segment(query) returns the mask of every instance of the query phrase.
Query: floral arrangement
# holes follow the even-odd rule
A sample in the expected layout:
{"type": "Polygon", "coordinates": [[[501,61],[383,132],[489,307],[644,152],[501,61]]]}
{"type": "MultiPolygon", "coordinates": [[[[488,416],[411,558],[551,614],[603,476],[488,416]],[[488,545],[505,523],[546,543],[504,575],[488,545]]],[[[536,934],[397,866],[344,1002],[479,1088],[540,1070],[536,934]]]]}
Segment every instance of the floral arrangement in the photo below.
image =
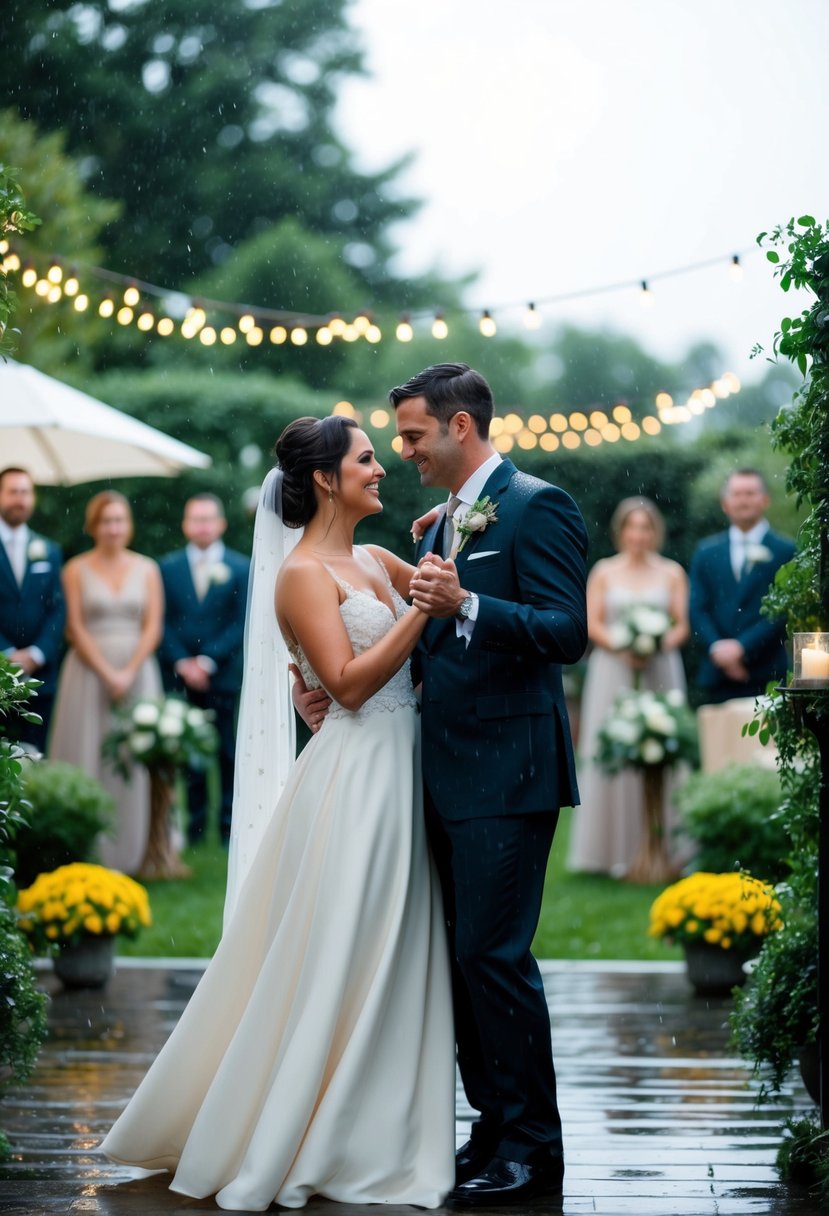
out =
{"type": "Polygon", "coordinates": [[[765,936],[782,928],[781,907],[773,887],[745,873],[737,872],[716,874],[700,871],[671,885],[658,896],[651,907],[649,932],[651,936],[682,942],[703,941],[727,949],[754,951],[765,936]]]}
{"type": "Polygon", "coordinates": [[[698,761],[698,741],[695,717],[689,708],[681,691],[675,689],[665,693],[627,689],[618,696],[601,725],[597,737],[596,762],[611,775],[630,767],[644,769],[673,765],[684,760],[695,765],[698,761]]]}
{"type": "Polygon", "coordinates": [[[646,658],[654,654],[671,626],[672,622],[670,616],[663,610],[644,604],[633,604],[626,607],[609,627],[608,632],[611,648],[616,651],[624,651],[629,650],[639,657],[646,658]]]}
{"type": "Polygon", "coordinates": [[[492,503],[488,495],[472,504],[455,527],[460,540],[456,552],[461,552],[469,539],[475,533],[485,531],[488,526],[497,522],[496,504],[492,503]]]}
{"type": "Polygon", "coordinates": [[[32,885],[19,892],[16,906],[19,926],[29,939],[32,949],[37,953],[49,952],[53,947],[76,944],[88,936],[112,936],[119,934],[133,938],[152,921],[147,893],[141,885],[119,872],[91,863],[72,863],[39,875],[32,885]]]}
{"type": "Polygon", "coordinates": [[[128,776],[132,763],[137,762],[147,767],[183,767],[204,768],[217,747],[217,736],[210,712],[190,705],[180,698],[168,697],[158,700],[140,700],[116,714],[116,725],[104,741],[104,752],[123,775],[128,776]]]}
{"type": "Polygon", "coordinates": [[[226,563],[219,561],[210,566],[208,573],[208,580],[210,584],[219,586],[227,583],[232,578],[232,570],[226,563]]]}

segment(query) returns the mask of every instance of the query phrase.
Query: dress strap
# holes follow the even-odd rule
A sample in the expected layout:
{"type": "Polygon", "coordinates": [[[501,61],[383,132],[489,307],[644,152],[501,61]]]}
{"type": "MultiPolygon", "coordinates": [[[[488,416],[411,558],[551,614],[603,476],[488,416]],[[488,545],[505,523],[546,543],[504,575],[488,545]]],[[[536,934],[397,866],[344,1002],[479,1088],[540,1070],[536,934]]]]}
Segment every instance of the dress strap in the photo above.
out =
{"type": "Polygon", "coordinates": [[[323,567],[327,571],[338,586],[347,596],[354,593],[355,589],[351,584],[344,580],[336,573],[334,569],[324,562],[322,562],[323,567]]]}

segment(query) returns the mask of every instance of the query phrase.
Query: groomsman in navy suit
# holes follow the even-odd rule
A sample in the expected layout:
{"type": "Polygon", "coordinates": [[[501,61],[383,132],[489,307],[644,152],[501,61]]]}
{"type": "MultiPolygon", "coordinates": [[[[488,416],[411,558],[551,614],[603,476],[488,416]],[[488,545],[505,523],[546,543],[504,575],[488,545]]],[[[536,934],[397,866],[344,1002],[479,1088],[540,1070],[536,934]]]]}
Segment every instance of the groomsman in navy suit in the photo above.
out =
{"type": "MultiPolygon", "coordinates": [[[[160,563],[165,595],[165,629],[159,655],[166,686],[196,706],[213,711],[219,737],[220,801],[219,831],[222,842],[227,843],[230,834],[235,758],[235,721],[242,676],[242,654],[249,566],[249,558],[226,547],[221,539],[227,527],[222,500],[210,493],[200,493],[186,501],[182,529],[188,543],[185,549],[167,555],[160,563]]],[[[188,836],[191,845],[202,839],[207,828],[207,786],[204,772],[191,771],[188,780],[189,823],[188,836]]]]}
{"type": "Polygon", "coordinates": [[[587,538],[583,520],[573,500],[559,488],[523,473],[493,449],[488,438],[494,403],[486,380],[463,363],[433,366],[391,392],[403,459],[416,464],[422,485],[446,487],[452,494],[417,545],[418,572],[412,583],[413,602],[431,616],[414,659],[422,680],[423,770],[427,826],[442,886],[453,961],[453,1001],[460,1071],[470,1105],[480,1112],[469,1141],[456,1154],[456,1185],[449,1198],[458,1207],[518,1205],[536,1195],[561,1193],[564,1165],[548,1011],[540,973],[530,949],[540,912],[547,860],[561,807],[579,802],[561,668],[580,659],[587,641],[585,590],[587,538]]]}
{"type": "Polygon", "coordinates": [[[764,517],[770,500],[763,474],[748,467],[731,472],[722,491],[721,505],[730,525],[728,531],[703,540],[693,556],[690,577],[690,620],[693,633],[705,652],[696,680],[709,703],[720,703],[730,699],[762,694],[771,680],[780,681],[786,674],[787,662],[785,622],[761,615],[761,604],[779,568],[791,559],[795,548],[790,539],[773,533],[764,517]]]}
{"type": "Polygon", "coordinates": [[[43,720],[38,726],[17,717],[3,724],[3,730],[44,752],[54,697],[65,623],[65,608],[61,582],[61,551],[55,543],[32,531],[28,525],[36,504],[34,485],[29,474],[23,469],[10,467],[0,472],[0,651],[27,674],[43,682],[30,706],[43,720]]]}

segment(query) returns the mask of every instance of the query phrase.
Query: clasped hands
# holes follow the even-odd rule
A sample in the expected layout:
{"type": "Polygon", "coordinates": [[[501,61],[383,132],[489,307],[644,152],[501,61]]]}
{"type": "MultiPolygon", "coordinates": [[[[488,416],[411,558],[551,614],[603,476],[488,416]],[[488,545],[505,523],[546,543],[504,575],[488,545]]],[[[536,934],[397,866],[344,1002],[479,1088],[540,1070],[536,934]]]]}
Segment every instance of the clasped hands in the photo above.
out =
{"type": "Polygon", "coordinates": [[[457,570],[454,561],[429,552],[420,561],[416,570],[411,579],[409,589],[413,606],[430,617],[441,619],[455,616],[467,594],[460,586],[457,570]]]}
{"type": "Polygon", "coordinates": [[[749,678],[749,672],[745,664],[745,650],[741,643],[735,639],[720,639],[711,646],[709,653],[712,662],[731,680],[738,683],[746,683],[749,678]]]}

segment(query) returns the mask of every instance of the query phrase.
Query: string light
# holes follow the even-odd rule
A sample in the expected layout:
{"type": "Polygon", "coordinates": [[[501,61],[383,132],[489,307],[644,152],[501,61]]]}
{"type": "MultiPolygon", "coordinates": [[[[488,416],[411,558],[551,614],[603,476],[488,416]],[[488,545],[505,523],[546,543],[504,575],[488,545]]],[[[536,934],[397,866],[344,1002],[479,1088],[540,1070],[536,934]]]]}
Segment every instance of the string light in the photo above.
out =
{"type": "Polygon", "coordinates": [[[436,313],[434,317],[431,329],[432,336],[437,340],[443,340],[448,337],[449,329],[442,313],[436,313]]]}
{"type": "Polygon", "coordinates": [[[488,310],[484,310],[479,321],[479,330],[484,337],[491,337],[495,336],[497,329],[496,323],[488,310]]]}
{"type": "Polygon", "coordinates": [[[140,302],[140,292],[133,284],[126,289],[123,296],[124,304],[133,308],[140,302]]]}
{"type": "Polygon", "coordinates": [[[536,307],[534,303],[530,302],[527,307],[524,317],[524,325],[529,330],[537,330],[541,327],[542,321],[542,317],[539,311],[536,307]]]}
{"type": "Polygon", "coordinates": [[[739,255],[736,254],[732,255],[729,271],[730,278],[735,282],[740,282],[744,276],[744,272],[739,255]]]}
{"type": "Polygon", "coordinates": [[[104,296],[99,304],[98,311],[99,315],[104,318],[108,318],[112,316],[115,310],[114,302],[111,296],[104,296]]]}
{"type": "Polygon", "coordinates": [[[408,315],[404,315],[398,324],[395,331],[397,340],[404,343],[410,342],[413,338],[414,332],[408,315]]]}
{"type": "Polygon", "coordinates": [[[63,272],[61,267],[58,263],[54,262],[49,267],[46,277],[51,284],[57,284],[61,283],[63,276],[63,272]]]}

